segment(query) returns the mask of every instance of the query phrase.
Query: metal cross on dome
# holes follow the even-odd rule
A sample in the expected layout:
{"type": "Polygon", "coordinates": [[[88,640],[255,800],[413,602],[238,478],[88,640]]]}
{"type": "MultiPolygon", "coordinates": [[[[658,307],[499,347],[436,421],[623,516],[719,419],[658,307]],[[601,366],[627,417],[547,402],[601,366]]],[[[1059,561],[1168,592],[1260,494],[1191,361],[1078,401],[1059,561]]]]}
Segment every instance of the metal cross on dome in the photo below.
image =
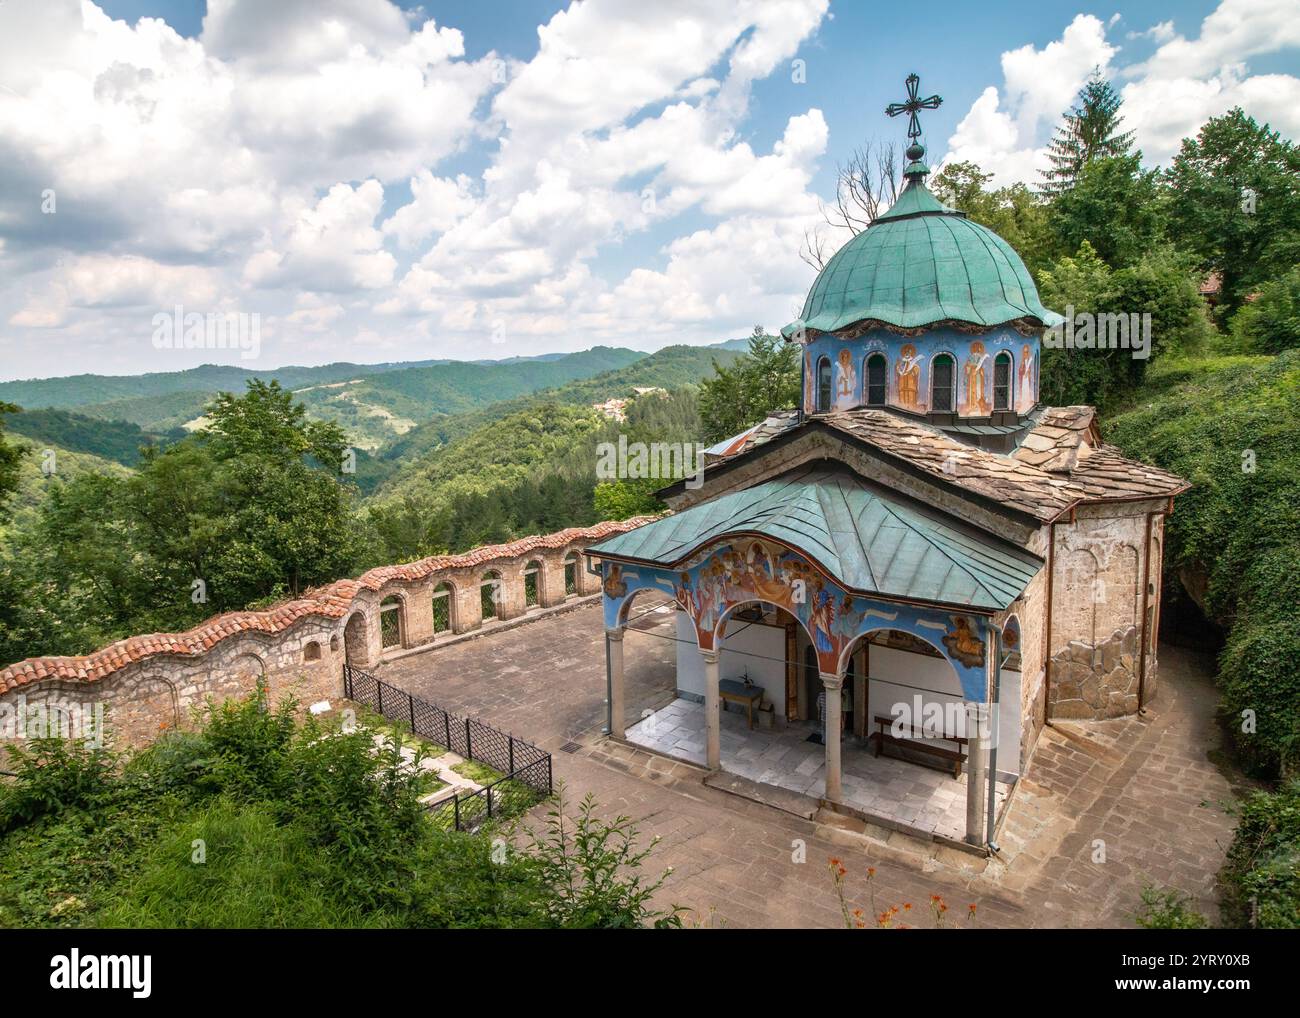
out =
{"type": "Polygon", "coordinates": [[[920,136],[921,130],[917,114],[921,109],[937,109],[942,102],[942,98],[936,94],[924,99],[918,99],[919,76],[912,72],[905,80],[909,99],[904,103],[891,103],[886,109],[887,116],[893,117],[905,113],[909,114],[908,138],[913,140],[920,136]]]}

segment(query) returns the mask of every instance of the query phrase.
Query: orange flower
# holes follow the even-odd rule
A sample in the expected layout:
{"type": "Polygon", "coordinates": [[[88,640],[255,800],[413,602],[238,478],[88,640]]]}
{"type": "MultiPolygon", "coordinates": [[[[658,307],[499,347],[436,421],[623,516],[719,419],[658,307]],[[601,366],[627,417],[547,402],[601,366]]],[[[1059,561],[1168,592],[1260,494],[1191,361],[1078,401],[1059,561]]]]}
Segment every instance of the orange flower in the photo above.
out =
{"type": "Polygon", "coordinates": [[[912,909],[912,905],[909,901],[909,903],[904,903],[903,907],[904,911],[909,911],[912,909]]]}
{"type": "Polygon", "coordinates": [[[829,862],[830,868],[835,868],[839,867],[841,863],[839,859],[835,857],[831,857],[829,862]]]}
{"type": "Polygon", "coordinates": [[[867,867],[867,874],[869,878],[874,877],[876,871],[874,867],[867,867]]]}
{"type": "Polygon", "coordinates": [[[977,910],[977,906],[975,903],[971,903],[968,907],[969,907],[969,912],[971,916],[974,916],[977,910]]]}

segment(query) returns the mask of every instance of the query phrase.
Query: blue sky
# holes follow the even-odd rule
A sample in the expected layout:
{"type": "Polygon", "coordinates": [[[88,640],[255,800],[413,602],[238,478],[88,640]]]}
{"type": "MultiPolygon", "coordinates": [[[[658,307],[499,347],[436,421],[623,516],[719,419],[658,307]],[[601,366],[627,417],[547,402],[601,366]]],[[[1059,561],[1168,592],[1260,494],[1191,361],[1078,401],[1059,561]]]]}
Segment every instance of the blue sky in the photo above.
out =
{"type": "MultiPolygon", "coordinates": [[[[905,126],[882,115],[912,70],[945,104],[922,118],[931,163],[971,158],[1002,183],[1035,180],[1050,130],[1093,65],[1101,65],[1124,95],[1127,119],[1151,165],[1167,162],[1181,137],[1236,103],[1295,138],[1300,127],[1300,34],[1292,0],[1173,2],[884,5],[806,0],[696,4],[484,2],[392,6],[387,0],[224,0],[215,4],[110,0],[84,9],[73,0],[9,0],[0,12],[0,379],[93,370],[129,373],[220,361],[248,366],[442,357],[496,357],[609,344],[651,349],[673,342],[706,343],[745,334],[757,322],[775,330],[795,315],[813,271],[798,258],[801,238],[821,222],[818,205],[834,195],[835,167],[862,143],[903,142],[905,126]],[[150,340],[153,317],[180,304],[187,311],[258,314],[261,327],[257,350],[160,350],[150,340]]],[[[848,234],[829,230],[823,240],[832,251],[848,234]]]]}

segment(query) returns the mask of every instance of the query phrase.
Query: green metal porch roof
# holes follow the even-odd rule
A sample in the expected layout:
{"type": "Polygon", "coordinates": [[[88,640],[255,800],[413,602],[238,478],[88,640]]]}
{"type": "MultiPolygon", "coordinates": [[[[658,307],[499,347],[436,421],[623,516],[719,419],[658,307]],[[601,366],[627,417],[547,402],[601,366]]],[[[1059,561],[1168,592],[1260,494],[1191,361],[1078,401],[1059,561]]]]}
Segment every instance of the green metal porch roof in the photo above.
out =
{"type": "Polygon", "coordinates": [[[883,492],[845,471],[810,465],[742,491],[728,494],[588,547],[587,554],[674,568],[703,547],[733,534],[762,535],[789,545],[815,561],[846,588],[860,593],[988,610],[1003,610],[1018,596],[1041,567],[1043,561],[1009,543],[915,507],[912,503],[883,492]]]}

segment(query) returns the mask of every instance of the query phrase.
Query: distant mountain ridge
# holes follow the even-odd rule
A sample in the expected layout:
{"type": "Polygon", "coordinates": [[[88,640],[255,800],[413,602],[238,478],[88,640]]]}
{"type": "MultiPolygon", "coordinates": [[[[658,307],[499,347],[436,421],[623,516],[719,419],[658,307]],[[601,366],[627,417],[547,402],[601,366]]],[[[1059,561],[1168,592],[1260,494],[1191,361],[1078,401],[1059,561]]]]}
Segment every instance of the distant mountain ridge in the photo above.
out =
{"type": "Polygon", "coordinates": [[[135,376],[84,374],[53,378],[0,382],[0,400],[17,404],[30,414],[25,421],[30,437],[60,445],[76,431],[71,447],[92,453],[118,443],[108,457],[126,465],[134,461],[129,446],[133,427],[153,437],[201,425],[203,411],[219,391],[241,393],[250,380],[277,381],[296,395],[312,417],[340,424],[355,447],[389,460],[414,446],[422,451],[445,442],[441,422],[452,421],[457,434],[464,434],[478,411],[499,406],[489,414],[496,417],[525,405],[533,393],[547,389],[551,398],[572,404],[590,403],[621,395],[635,385],[671,388],[700,381],[720,352],[729,358],[748,341],[740,338],[705,347],[666,347],[652,355],[626,348],[596,346],[579,352],[471,360],[438,359],[370,364],[339,362],[314,367],[290,366],[265,370],[212,364],[171,372],[156,372],[135,376]],[[115,435],[97,439],[90,419],[112,426],[115,435]],[[648,364],[646,370],[619,375],[641,363],[648,364]],[[75,413],[77,420],[50,415],[75,413]],[[430,424],[433,434],[421,433],[430,424]]]}
{"type": "Polygon", "coordinates": [[[190,391],[242,391],[250,379],[277,380],[287,388],[338,381],[410,367],[424,367],[435,361],[415,361],[364,365],[340,362],[314,367],[289,366],[265,370],[246,369],[238,366],[209,364],[171,372],[154,372],[137,375],[111,375],[89,374],[0,382],[0,400],[17,404],[27,409],[73,409],[112,401],[190,391]]]}

